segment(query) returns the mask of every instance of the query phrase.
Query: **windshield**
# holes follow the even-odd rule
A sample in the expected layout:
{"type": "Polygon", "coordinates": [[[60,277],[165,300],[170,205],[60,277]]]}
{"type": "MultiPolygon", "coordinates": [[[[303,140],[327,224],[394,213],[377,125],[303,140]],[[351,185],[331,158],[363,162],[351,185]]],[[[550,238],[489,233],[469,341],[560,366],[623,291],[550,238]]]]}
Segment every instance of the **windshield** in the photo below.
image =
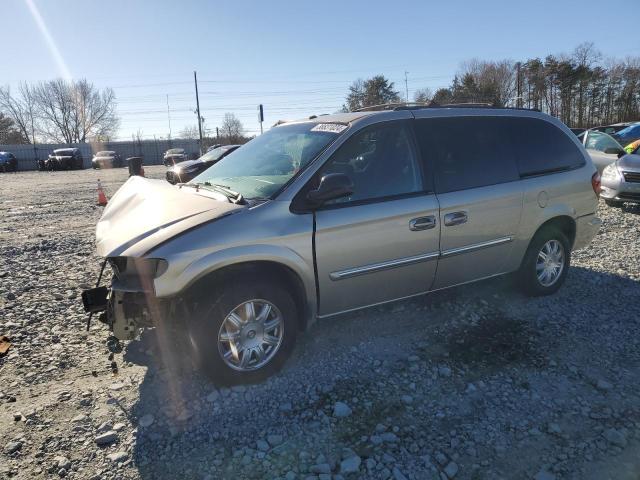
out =
{"type": "Polygon", "coordinates": [[[612,137],[604,133],[596,131],[589,131],[587,134],[587,139],[585,144],[585,148],[599,151],[603,152],[609,148],[615,148],[621,150],[622,146],[612,137]]]}
{"type": "Polygon", "coordinates": [[[227,156],[195,178],[189,183],[209,183],[222,186],[239,193],[246,198],[268,198],[274,194],[324,149],[335,140],[346,126],[335,124],[336,128],[318,128],[326,124],[302,123],[275,127],[261,135],[227,156]]]}
{"type": "Polygon", "coordinates": [[[200,157],[199,160],[204,161],[214,161],[218,159],[228,151],[230,147],[219,147],[209,151],[200,157]]]}
{"type": "Polygon", "coordinates": [[[165,153],[169,155],[172,154],[183,154],[184,152],[184,150],[182,149],[170,149],[165,153]]]}

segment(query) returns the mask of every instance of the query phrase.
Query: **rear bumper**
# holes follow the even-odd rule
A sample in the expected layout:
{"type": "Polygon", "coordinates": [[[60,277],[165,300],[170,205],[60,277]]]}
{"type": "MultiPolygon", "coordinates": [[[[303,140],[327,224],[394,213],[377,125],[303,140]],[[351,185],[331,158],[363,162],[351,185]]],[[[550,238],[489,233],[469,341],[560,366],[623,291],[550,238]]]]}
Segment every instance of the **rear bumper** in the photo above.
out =
{"type": "Polygon", "coordinates": [[[576,235],[573,247],[573,250],[578,250],[587,246],[597,234],[602,223],[601,219],[594,214],[589,214],[576,218],[576,235]]]}

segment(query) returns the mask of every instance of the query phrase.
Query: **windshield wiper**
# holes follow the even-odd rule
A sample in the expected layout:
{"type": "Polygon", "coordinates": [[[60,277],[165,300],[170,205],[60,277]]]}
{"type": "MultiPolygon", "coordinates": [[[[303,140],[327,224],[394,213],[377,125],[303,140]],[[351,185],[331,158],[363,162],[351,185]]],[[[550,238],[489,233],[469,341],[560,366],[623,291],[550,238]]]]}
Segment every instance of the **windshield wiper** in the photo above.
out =
{"type": "Polygon", "coordinates": [[[244,198],[241,193],[231,190],[228,186],[219,184],[213,184],[209,182],[203,182],[202,184],[203,186],[212,187],[216,190],[222,192],[229,199],[231,203],[240,204],[246,204],[246,200],[244,198]]]}

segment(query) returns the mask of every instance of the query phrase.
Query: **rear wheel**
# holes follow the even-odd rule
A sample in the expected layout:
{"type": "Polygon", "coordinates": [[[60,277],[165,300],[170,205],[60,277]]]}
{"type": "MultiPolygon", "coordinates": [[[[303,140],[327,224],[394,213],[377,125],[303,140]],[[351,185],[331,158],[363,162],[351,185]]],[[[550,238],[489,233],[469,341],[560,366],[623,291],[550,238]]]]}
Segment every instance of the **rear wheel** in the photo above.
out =
{"type": "Polygon", "coordinates": [[[544,227],[536,233],[528,248],[518,273],[519,287],[527,294],[533,296],[541,296],[553,294],[559,289],[564,282],[570,265],[570,246],[566,235],[558,229],[553,227],[544,227]]]}
{"type": "Polygon", "coordinates": [[[227,384],[252,383],[263,380],[279,370],[292,351],[297,333],[297,312],[294,300],[286,289],[265,279],[257,279],[249,281],[236,281],[223,287],[218,300],[205,302],[196,308],[194,321],[190,329],[190,337],[198,363],[206,374],[216,383],[227,384]]]}

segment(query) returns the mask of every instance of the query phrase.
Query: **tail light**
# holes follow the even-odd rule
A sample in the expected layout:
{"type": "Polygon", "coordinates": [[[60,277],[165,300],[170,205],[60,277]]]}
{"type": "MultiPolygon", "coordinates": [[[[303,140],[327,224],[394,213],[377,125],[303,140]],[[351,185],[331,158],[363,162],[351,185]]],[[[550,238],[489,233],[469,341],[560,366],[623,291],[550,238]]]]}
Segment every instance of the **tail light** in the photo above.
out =
{"type": "Polygon", "coordinates": [[[600,174],[597,172],[593,174],[591,181],[592,187],[595,193],[598,198],[600,197],[601,189],[601,178],[600,174]]]}

